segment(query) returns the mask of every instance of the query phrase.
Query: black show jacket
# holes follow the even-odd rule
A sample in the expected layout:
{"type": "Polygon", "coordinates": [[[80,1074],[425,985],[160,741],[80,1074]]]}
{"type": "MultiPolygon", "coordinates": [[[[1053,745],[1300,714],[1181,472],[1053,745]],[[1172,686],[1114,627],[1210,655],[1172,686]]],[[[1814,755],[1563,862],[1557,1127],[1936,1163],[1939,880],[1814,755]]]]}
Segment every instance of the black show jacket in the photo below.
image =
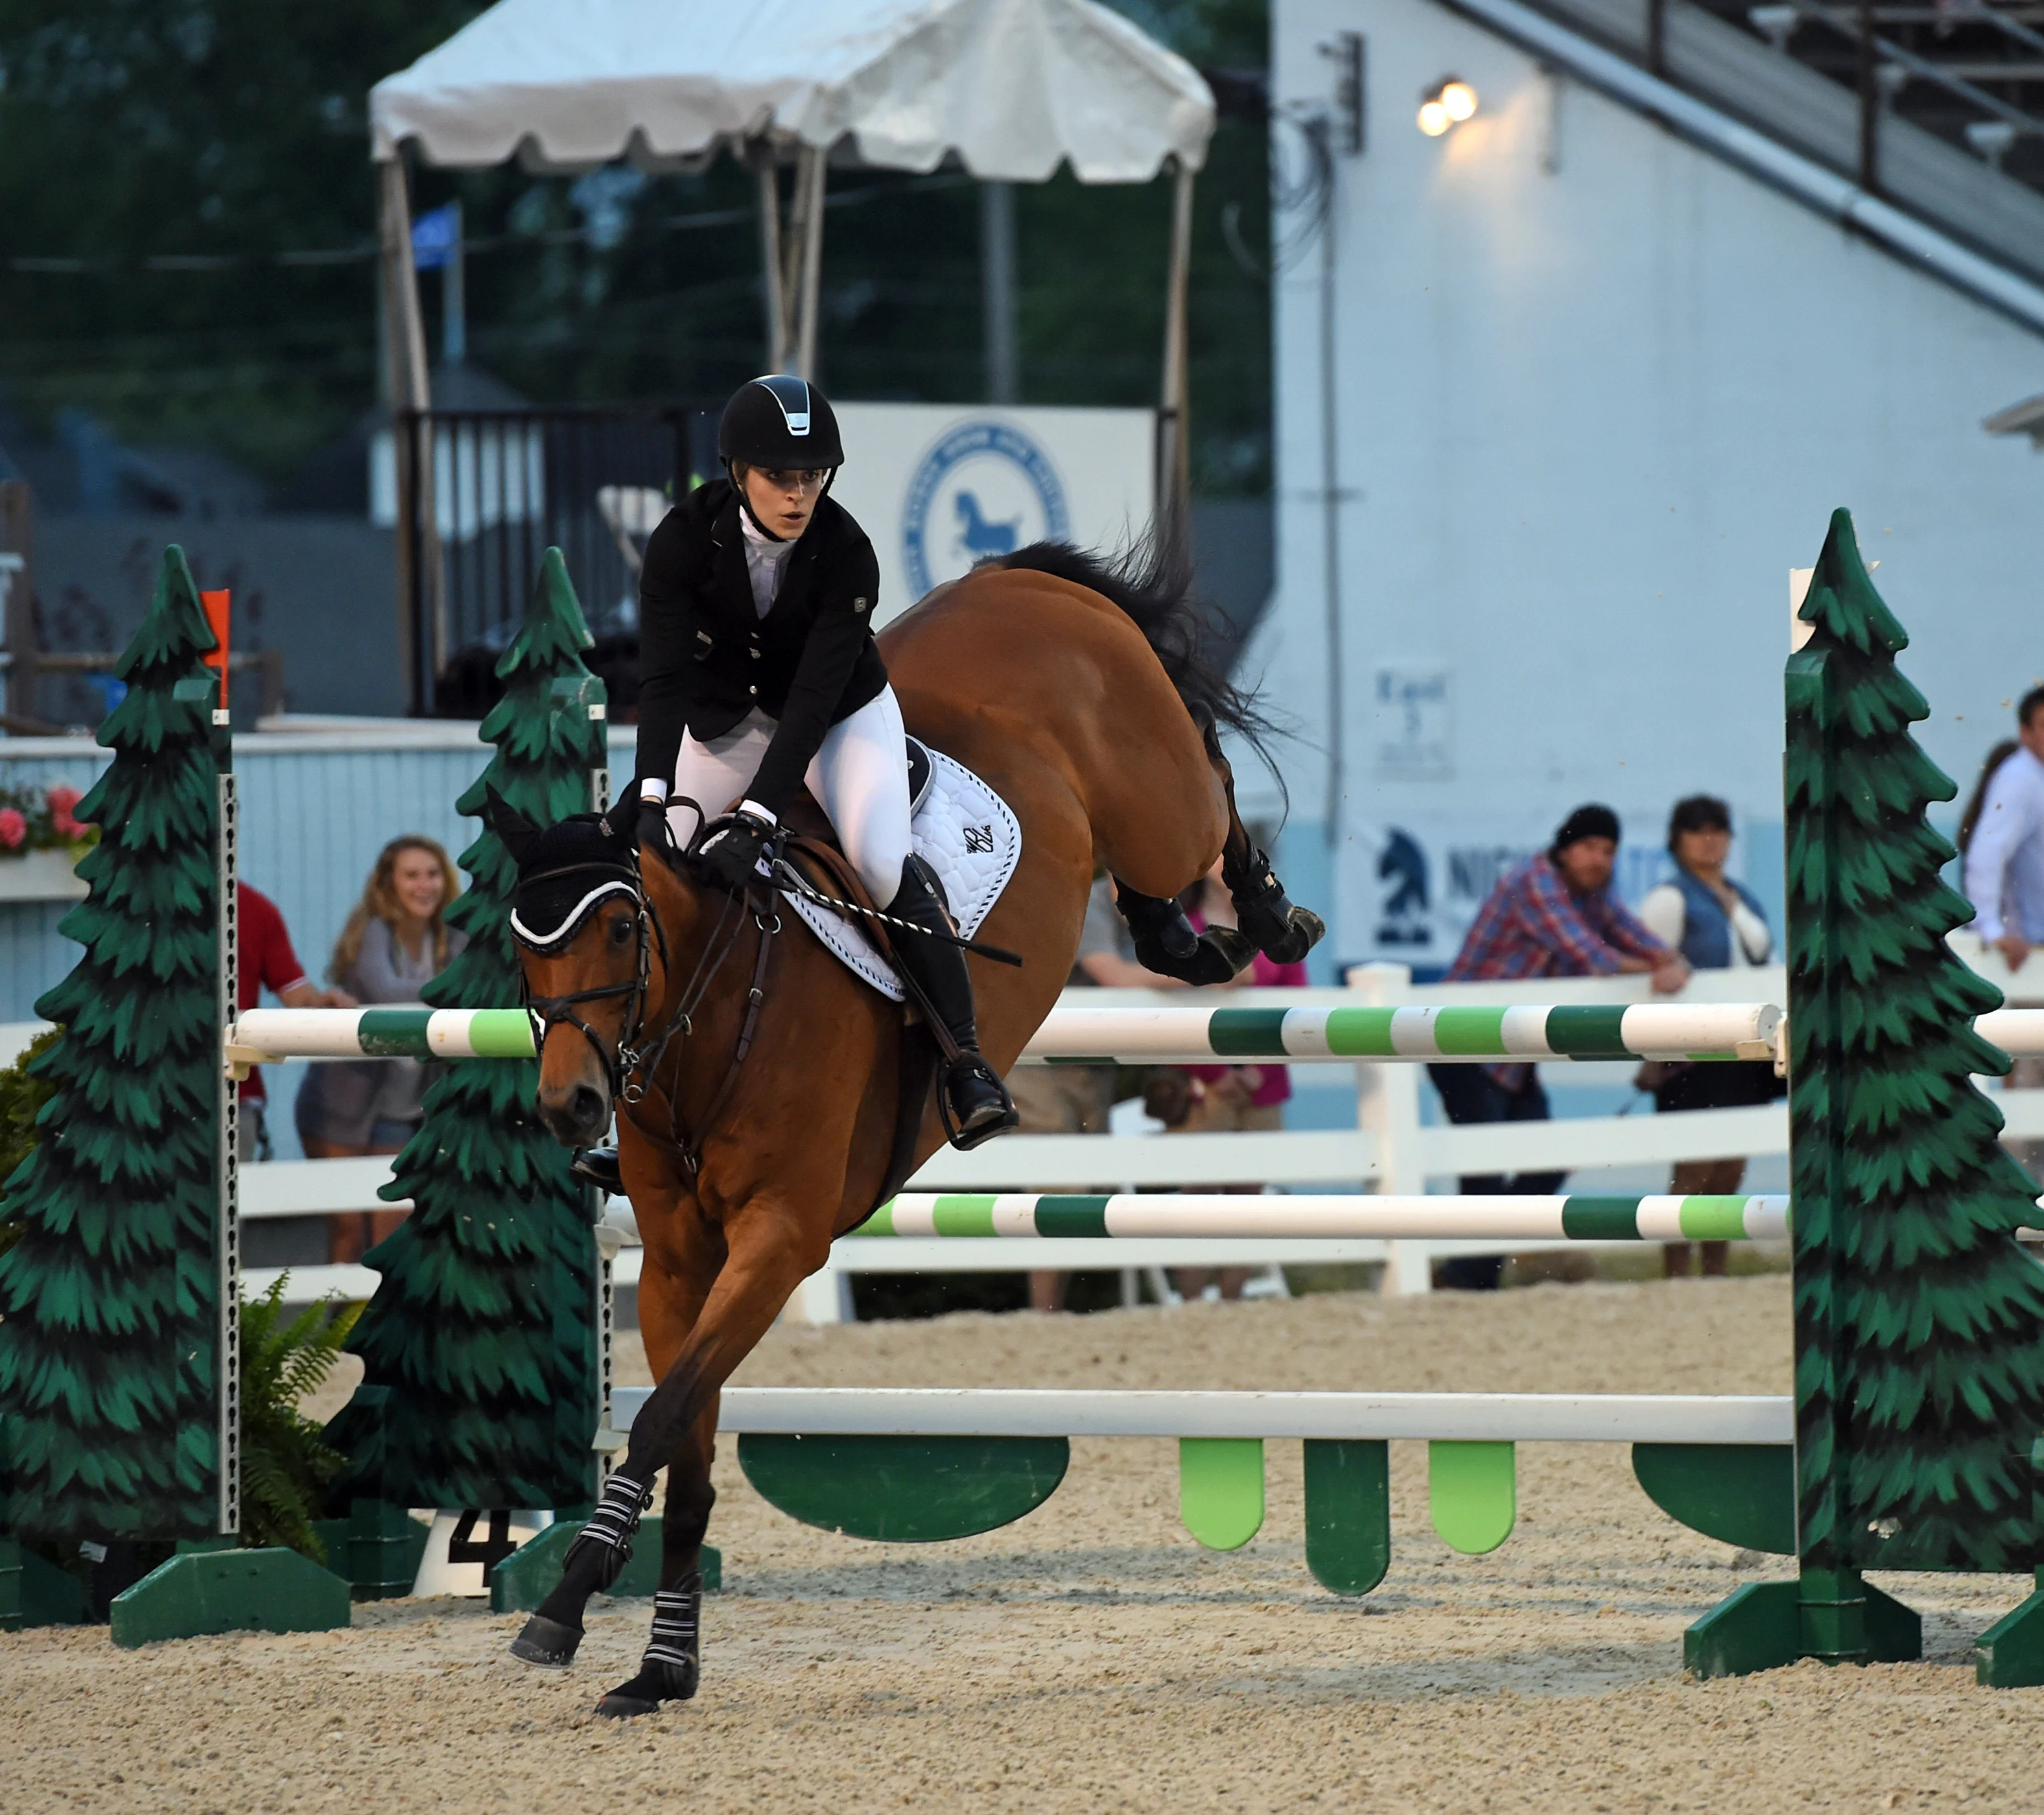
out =
{"type": "MultiPolygon", "coordinates": [[[[637,781],[655,779],[672,785],[683,728],[702,742],[728,733],[755,707],[778,724],[747,796],[778,815],[793,799],[828,730],[878,696],[888,681],[870,627],[879,585],[877,556],[851,515],[826,494],[783,566],[774,601],[763,619],[753,604],[736,491],[726,478],[708,481],[667,515],[649,539],[642,569],[637,781]]],[[[702,803],[713,815],[726,804],[702,803]]]]}

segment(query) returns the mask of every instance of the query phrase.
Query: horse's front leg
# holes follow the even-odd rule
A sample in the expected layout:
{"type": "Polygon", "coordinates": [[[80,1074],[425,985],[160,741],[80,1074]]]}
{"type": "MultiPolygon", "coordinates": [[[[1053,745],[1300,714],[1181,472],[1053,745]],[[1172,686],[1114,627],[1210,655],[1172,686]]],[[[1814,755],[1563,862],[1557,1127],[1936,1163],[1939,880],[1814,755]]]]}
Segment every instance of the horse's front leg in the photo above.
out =
{"type": "Polygon", "coordinates": [[[694,1575],[713,1496],[709,1479],[717,1395],[724,1381],[771,1324],[799,1282],[828,1257],[828,1224],[802,1218],[785,1201],[761,1195],[749,1199],[723,1228],[727,1257],[674,1360],[634,1421],[624,1456],[609,1481],[594,1514],[564,1559],[562,1581],[513,1644],[513,1654],[535,1663],[566,1664],[581,1640],[583,1613],[590,1596],[617,1579],[657,1472],[669,1468],[671,1529],[663,1533],[663,1590],[676,1598],[658,1618],[646,1669],[599,1705],[602,1713],[633,1713],[694,1692],[694,1575]],[[686,1652],[686,1665],[653,1654],[671,1648],[686,1652]],[[685,1646],[676,1641],[685,1621],[689,1629],[685,1646]]]}
{"type": "Polygon", "coordinates": [[[1236,912],[1239,932],[1251,946],[1278,963],[1299,963],[1325,934],[1325,923],[1317,913],[1291,903],[1273,869],[1270,856],[1255,844],[1241,818],[1236,803],[1232,768],[1224,751],[1211,712],[1195,712],[1210,765],[1221,784],[1227,808],[1228,831],[1221,855],[1222,877],[1236,912]]]}

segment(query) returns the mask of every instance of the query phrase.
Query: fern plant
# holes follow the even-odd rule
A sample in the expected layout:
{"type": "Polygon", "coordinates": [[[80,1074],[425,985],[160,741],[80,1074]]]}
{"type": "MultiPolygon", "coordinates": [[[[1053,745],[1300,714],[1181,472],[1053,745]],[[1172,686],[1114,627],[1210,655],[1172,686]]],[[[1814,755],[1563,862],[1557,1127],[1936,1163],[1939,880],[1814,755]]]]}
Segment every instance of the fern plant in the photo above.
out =
{"type": "Polygon", "coordinates": [[[319,1516],[322,1488],[344,1466],[344,1457],[325,1441],[322,1427],[299,1414],[298,1402],[320,1386],[334,1364],[362,1307],[353,1304],[329,1318],[328,1303],[307,1307],[286,1322],[282,1299],[286,1274],[259,1298],[244,1300],[240,1309],[241,1398],[241,1470],[240,1539],[244,1546],[286,1546],[324,1564],[327,1556],[313,1525],[319,1516]]]}

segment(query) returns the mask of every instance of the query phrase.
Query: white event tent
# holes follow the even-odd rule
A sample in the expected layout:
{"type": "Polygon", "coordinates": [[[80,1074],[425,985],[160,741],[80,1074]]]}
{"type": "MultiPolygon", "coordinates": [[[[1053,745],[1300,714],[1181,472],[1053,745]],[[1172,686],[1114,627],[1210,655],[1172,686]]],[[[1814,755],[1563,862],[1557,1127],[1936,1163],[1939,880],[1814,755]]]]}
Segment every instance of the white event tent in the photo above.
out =
{"type": "Polygon", "coordinates": [[[371,126],[380,179],[383,271],[392,329],[393,401],[399,409],[429,408],[426,353],[410,251],[405,153],[439,167],[482,167],[516,158],[535,172],[575,172],[625,157],[646,170],[697,169],[728,150],[758,171],[767,301],[769,368],[806,373],[814,366],[825,171],[829,162],[928,172],[953,158],[984,182],[1043,182],[1065,163],[1083,182],[1147,182],[1168,167],[1176,173],[1162,407],[1163,474],[1181,485],[1185,301],[1193,174],[1202,165],[1216,118],[1212,92],[1197,70],[1095,0],[759,0],[725,7],[672,0],[504,0],[371,94],[371,126]],[[778,170],[794,166],[793,209],[783,228],[778,170]]]}

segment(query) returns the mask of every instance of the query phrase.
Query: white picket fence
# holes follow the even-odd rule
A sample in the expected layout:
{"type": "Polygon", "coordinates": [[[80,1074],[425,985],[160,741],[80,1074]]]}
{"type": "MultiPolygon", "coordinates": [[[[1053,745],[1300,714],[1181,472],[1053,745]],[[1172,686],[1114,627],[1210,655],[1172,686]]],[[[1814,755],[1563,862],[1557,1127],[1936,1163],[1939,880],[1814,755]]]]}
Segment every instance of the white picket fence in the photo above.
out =
{"type": "MultiPolygon", "coordinates": [[[[1669,1167],[1681,1160],[1785,1155],[1788,1129],[1785,1105],[1658,1116],[1650,1112],[1460,1128],[1424,1122],[1420,1106],[1429,1089],[1416,1064],[1335,1061],[1295,1067],[1300,1084],[1339,1069],[1354,1088],[1355,1124],[1335,1130],[1221,1134],[1009,1136],[970,1153],[939,1152],[910,1181],[915,1191],[1120,1191],[1176,1188],[1204,1190],[1249,1181],[1275,1190],[1308,1187],[1414,1195],[1453,1188],[1458,1174],[1669,1167]]],[[[849,1318],[851,1276],[860,1272],[1147,1270],[1181,1267],[1378,1264],[1388,1294],[1427,1291],[1433,1261],[1452,1255],[1584,1247],[1581,1242],[1449,1241],[893,1238],[840,1240],[827,1266],[804,1284],[791,1310],[813,1323],[849,1318]]],[[[1351,970],[1346,989],[1231,991],[1229,1006],[1610,1004],[1650,1000],[1645,978],[1544,980],[1520,984],[1413,984],[1403,966],[1366,965],[1351,970]]],[[[269,1163],[242,1171],[242,1214],[247,1219],[339,1214],[395,1207],[375,1195],[390,1175],[388,1160],[378,1158],[269,1163]]],[[[1784,1002],[1785,973],[1771,968],[1697,973],[1680,1000],[1784,1002]]],[[[369,1296],[378,1276],[358,1264],[291,1268],[286,1294],[294,1302],[369,1296]]],[[[1954,946],[2013,1003],[2044,1003],[2044,957],[2012,979],[1999,955],[1960,934],[1954,946]]],[[[2010,1140],[2044,1140],[2044,1089],[1998,1091],[2010,1140]]],[[[1085,1007],[1186,1006],[1182,992],[1086,990],[1085,1007]]],[[[1542,1067],[1550,1087],[1570,1080],[1616,1081],[1630,1074],[1630,1064],[1573,1065],[1559,1061],[1542,1067]]],[[[0,1063],[37,1030],[33,1024],[0,1027],[0,1063]]],[[[640,1252],[629,1245],[617,1258],[617,1284],[636,1284],[640,1252]]],[[[282,1269],[249,1268],[244,1276],[251,1293],[263,1291],[282,1269]]],[[[636,1241],[628,1205],[618,1199],[610,1217],[636,1241]]]]}

